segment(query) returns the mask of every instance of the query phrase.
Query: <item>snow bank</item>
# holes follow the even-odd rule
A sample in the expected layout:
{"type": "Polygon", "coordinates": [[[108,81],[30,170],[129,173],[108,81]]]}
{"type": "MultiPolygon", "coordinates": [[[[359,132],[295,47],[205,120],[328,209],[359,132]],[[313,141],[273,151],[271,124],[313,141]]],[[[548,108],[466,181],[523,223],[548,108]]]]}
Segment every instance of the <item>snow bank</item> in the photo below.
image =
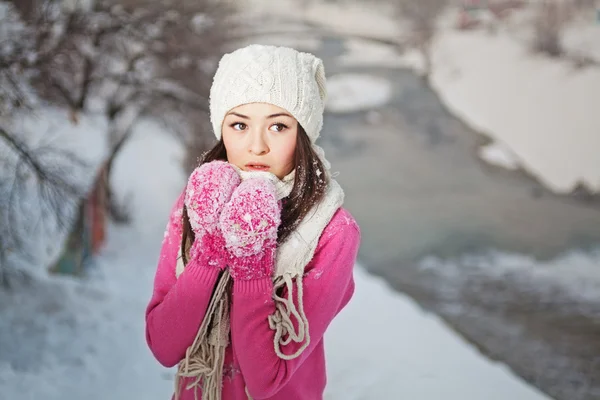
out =
{"type": "Polygon", "coordinates": [[[346,53],[340,56],[337,61],[342,65],[347,67],[362,66],[385,67],[393,68],[410,67],[419,70],[423,68],[423,62],[416,52],[408,51],[402,54],[392,47],[388,45],[363,39],[349,39],[345,41],[346,53]]]}
{"type": "Polygon", "coordinates": [[[458,294],[461,290],[461,286],[469,284],[469,277],[483,275],[498,281],[509,282],[516,288],[535,294],[542,302],[547,298],[549,302],[560,303],[558,295],[564,304],[588,304],[593,307],[600,302],[600,278],[598,271],[600,264],[600,250],[587,252],[579,251],[569,251],[552,260],[546,261],[539,261],[528,255],[502,252],[493,252],[482,255],[468,255],[453,261],[444,261],[434,257],[427,257],[420,263],[420,268],[427,270],[433,270],[442,275],[450,287],[454,287],[458,294]]]}
{"type": "Polygon", "coordinates": [[[326,110],[330,112],[343,113],[355,112],[379,107],[384,105],[391,100],[392,92],[392,87],[390,82],[386,79],[371,75],[365,74],[341,74],[328,77],[327,84],[327,97],[326,110]]]}
{"type": "Polygon", "coordinates": [[[530,55],[524,46],[501,33],[496,36],[489,36],[482,32],[470,32],[444,31],[436,44],[433,55],[434,69],[432,85],[442,99],[454,113],[487,135],[505,143],[521,161],[524,167],[553,190],[560,192],[569,192],[580,180],[592,190],[600,191],[600,114],[597,109],[600,102],[600,69],[596,68],[575,71],[569,63],[530,55]]]}
{"type": "Polygon", "coordinates": [[[478,153],[481,158],[491,164],[512,170],[517,170],[520,166],[520,162],[508,146],[501,142],[496,141],[480,147],[478,153]]]}

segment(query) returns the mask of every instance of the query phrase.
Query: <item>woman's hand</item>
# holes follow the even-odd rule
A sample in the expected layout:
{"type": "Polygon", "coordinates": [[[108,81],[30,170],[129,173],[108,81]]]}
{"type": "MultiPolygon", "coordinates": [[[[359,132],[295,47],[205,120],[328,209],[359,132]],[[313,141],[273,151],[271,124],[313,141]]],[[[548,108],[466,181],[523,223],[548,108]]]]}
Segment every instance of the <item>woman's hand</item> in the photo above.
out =
{"type": "Polygon", "coordinates": [[[219,227],[219,218],[225,205],[230,199],[235,189],[240,185],[241,179],[235,168],[225,161],[214,161],[200,166],[193,171],[188,180],[185,197],[185,203],[190,224],[195,234],[195,240],[190,250],[190,257],[204,264],[222,269],[226,268],[226,259],[225,242],[219,227]]]}
{"type": "Polygon", "coordinates": [[[234,280],[248,280],[264,278],[272,275],[277,241],[277,232],[281,219],[281,205],[277,198],[275,186],[268,179],[258,178],[251,178],[241,183],[234,192],[229,203],[226,204],[220,217],[220,225],[230,257],[230,273],[234,280]]]}

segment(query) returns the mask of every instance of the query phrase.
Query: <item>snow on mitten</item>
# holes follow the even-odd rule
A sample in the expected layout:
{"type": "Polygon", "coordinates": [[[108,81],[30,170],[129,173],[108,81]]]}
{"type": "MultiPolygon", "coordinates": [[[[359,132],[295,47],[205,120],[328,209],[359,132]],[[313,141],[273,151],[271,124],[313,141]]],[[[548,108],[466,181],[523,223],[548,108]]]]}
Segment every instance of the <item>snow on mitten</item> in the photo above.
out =
{"type": "Polygon", "coordinates": [[[233,166],[223,161],[214,161],[200,166],[193,171],[188,179],[185,196],[185,200],[189,221],[196,238],[190,250],[190,257],[204,265],[208,265],[222,269],[226,268],[226,256],[225,243],[218,225],[219,218],[224,206],[230,199],[235,189],[241,183],[241,178],[233,166]]]}
{"type": "Polygon", "coordinates": [[[277,241],[277,232],[281,219],[281,210],[274,185],[268,180],[261,178],[251,178],[242,182],[234,192],[229,203],[227,203],[220,217],[220,224],[230,257],[230,273],[234,280],[248,280],[264,278],[272,275],[277,241]]]}

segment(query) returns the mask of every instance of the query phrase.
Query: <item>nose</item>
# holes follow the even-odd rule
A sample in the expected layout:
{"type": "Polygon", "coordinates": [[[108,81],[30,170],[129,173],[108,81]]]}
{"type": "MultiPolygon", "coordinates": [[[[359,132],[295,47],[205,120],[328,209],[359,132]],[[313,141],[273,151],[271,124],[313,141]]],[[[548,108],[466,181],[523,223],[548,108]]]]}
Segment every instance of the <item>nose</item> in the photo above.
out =
{"type": "Polygon", "coordinates": [[[251,142],[249,148],[250,153],[254,155],[263,155],[269,153],[269,148],[264,136],[263,132],[259,130],[251,132],[251,142]]]}

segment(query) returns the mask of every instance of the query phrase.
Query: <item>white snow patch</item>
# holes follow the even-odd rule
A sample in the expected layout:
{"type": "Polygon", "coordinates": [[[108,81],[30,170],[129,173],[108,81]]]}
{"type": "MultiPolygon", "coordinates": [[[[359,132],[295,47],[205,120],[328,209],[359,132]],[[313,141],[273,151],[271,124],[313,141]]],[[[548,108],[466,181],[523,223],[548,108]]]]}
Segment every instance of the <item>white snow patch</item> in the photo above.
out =
{"type": "Polygon", "coordinates": [[[392,94],[392,90],[391,83],[386,79],[371,75],[365,74],[349,74],[335,75],[327,79],[327,87],[328,94],[326,106],[327,111],[338,113],[347,113],[371,109],[383,106],[390,101],[392,94]]]}
{"type": "Polygon", "coordinates": [[[598,273],[600,266],[600,248],[590,252],[576,251],[569,251],[549,261],[539,261],[528,255],[503,252],[492,252],[488,254],[463,256],[456,261],[443,261],[434,257],[428,257],[421,262],[420,267],[424,269],[432,269],[437,271],[450,281],[457,283],[458,290],[462,281],[468,282],[468,276],[482,273],[488,276],[499,280],[514,279],[522,286],[536,293],[542,298],[552,298],[556,300],[559,293],[571,300],[581,303],[597,304],[600,300],[600,277],[598,273]]]}
{"type": "Polygon", "coordinates": [[[345,45],[347,52],[338,58],[338,62],[344,66],[366,66],[389,67],[404,67],[411,66],[407,58],[403,55],[399,54],[398,50],[389,45],[375,42],[363,39],[349,39],[345,41],[345,45]]]}
{"type": "Polygon", "coordinates": [[[480,158],[493,165],[499,166],[511,170],[515,170],[520,167],[519,160],[511,150],[503,142],[495,141],[487,145],[480,147],[478,153],[480,158]]]}
{"type": "Polygon", "coordinates": [[[59,149],[72,151],[92,165],[98,165],[106,155],[107,149],[107,134],[108,124],[103,115],[79,113],[76,122],[71,121],[69,111],[61,108],[50,106],[42,106],[33,110],[19,113],[11,125],[12,130],[18,134],[19,139],[24,140],[30,147],[43,146],[52,146],[59,149]]]}

